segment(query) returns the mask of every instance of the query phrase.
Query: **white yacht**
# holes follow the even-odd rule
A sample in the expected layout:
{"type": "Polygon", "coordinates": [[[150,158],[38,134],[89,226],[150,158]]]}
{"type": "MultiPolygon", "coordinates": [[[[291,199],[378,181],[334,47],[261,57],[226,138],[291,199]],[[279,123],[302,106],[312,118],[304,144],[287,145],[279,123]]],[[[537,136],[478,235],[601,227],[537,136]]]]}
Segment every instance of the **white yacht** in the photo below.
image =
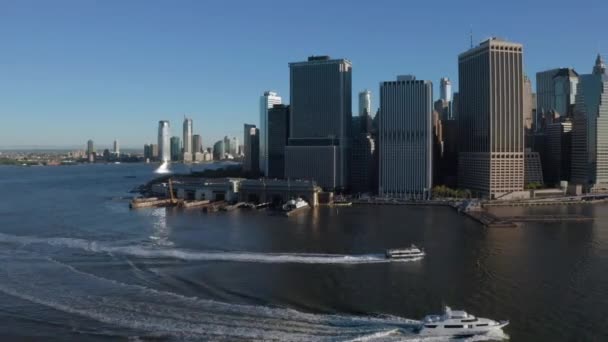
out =
{"type": "Polygon", "coordinates": [[[416,330],[417,333],[423,336],[439,336],[462,337],[467,337],[486,334],[490,332],[499,330],[509,324],[509,321],[496,321],[485,318],[476,317],[464,311],[451,310],[448,306],[444,306],[444,311],[442,315],[427,315],[416,330]]]}
{"type": "Polygon", "coordinates": [[[425,256],[425,252],[421,249],[412,244],[411,247],[407,248],[391,249],[386,250],[385,254],[387,259],[414,259],[421,258],[425,256]]]}
{"type": "Polygon", "coordinates": [[[290,211],[296,209],[304,208],[309,206],[309,204],[301,198],[296,198],[298,199],[293,199],[286,202],[282,207],[284,211],[290,211]]]}

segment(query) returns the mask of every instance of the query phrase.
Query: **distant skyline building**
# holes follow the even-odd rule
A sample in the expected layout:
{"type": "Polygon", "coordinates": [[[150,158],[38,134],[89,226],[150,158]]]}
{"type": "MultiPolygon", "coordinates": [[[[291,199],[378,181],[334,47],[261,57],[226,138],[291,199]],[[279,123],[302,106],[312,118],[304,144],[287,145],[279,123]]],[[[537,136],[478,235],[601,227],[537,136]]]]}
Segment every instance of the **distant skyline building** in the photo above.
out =
{"type": "Polygon", "coordinates": [[[380,108],[379,135],[379,196],[412,199],[429,199],[432,188],[432,133],[433,87],[431,81],[416,80],[414,76],[398,76],[396,81],[382,82],[380,86],[380,108]]]}
{"type": "Polygon", "coordinates": [[[203,148],[202,143],[202,139],[201,135],[197,134],[196,134],[192,136],[192,150],[194,154],[200,152],[202,152],[203,148]]]}
{"type": "Polygon", "coordinates": [[[239,146],[239,141],[237,137],[232,137],[230,145],[230,152],[229,152],[233,157],[237,157],[239,154],[239,150],[238,152],[239,146]]]}
{"type": "Polygon", "coordinates": [[[159,121],[158,136],[158,140],[159,158],[161,162],[165,162],[170,161],[171,157],[170,152],[170,126],[169,121],[161,120],[159,121]]]}
{"type": "Polygon", "coordinates": [[[458,116],[460,141],[459,152],[458,178],[460,187],[471,190],[473,194],[491,198],[496,198],[508,193],[524,190],[524,158],[523,51],[523,45],[491,37],[477,46],[459,55],[459,103],[458,116]]]}
{"type": "Polygon", "coordinates": [[[372,106],[371,91],[366,89],[366,90],[360,92],[359,95],[359,116],[362,116],[367,115],[372,116],[372,106]]]}
{"type": "Polygon", "coordinates": [[[572,131],[572,166],[571,175],[573,183],[582,185],[586,191],[603,191],[608,189],[608,77],[602,57],[598,53],[592,74],[580,75],[577,92],[572,131]]]}
{"type": "Polygon", "coordinates": [[[184,118],[183,127],[183,158],[184,162],[189,162],[193,160],[193,156],[195,152],[201,152],[199,151],[195,151],[193,147],[193,120],[189,118],[184,118]]]}
{"type": "Polygon", "coordinates": [[[221,159],[225,159],[227,154],[230,154],[231,148],[231,139],[227,136],[225,136],[223,140],[223,152],[224,154],[221,159]]]}
{"type": "Polygon", "coordinates": [[[446,101],[447,102],[451,102],[452,100],[452,88],[451,81],[446,77],[440,79],[440,100],[446,101]]]}
{"type": "Polygon", "coordinates": [[[213,146],[213,160],[221,160],[225,159],[225,146],[224,144],[225,140],[224,139],[217,141],[213,146]]]}
{"type": "Polygon", "coordinates": [[[349,166],[350,156],[349,146],[352,112],[352,63],[345,59],[332,59],[328,56],[310,56],[307,61],[290,63],[290,120],[289,139],[285,155],[285,177],[290,178],[315,180],[323,189],[347,189],[349,185],[349,166]]]}
{"type": "Polygon", "coordinates": [[[572,143],[572,123],[568,117],[559,122],[555,122],[547,125],[545,131],[546,146],[541,154],[541,162],[543,162],[543,176],[545,183],[551,186],[559,185],[560,181],[570,181],[571,165],[572,143]],[[542,159],[546,157],[546,161],[542,159]]]}
{"type": "Polygon", "coordinates": [[[267,136],[268,140],[268,148],[267,177],[281,179],[285,178],[285,150],[288,141],[289,125],[289,106],[281,104],[276,104],[268,110],[268,132],[267,136]]]}
{"type": "Polygon", "coordinates": [[[244,171],[255,171],[259,170],[259,128],[256,134],[257,140],[258,138],[257,156],[252,156],[254,155],[250,154],[256,152],[249,145],[251,141],[251,129],[256,127],[256,125],[244,123],[244,130],[243,148],[244,152],[243,167],[244,171]],[[254,160],[258,163],[255,165],[251,164],[254,160]]]}
{"type": "Polygon", "coordinates": [[[113,153],[117,155],[121,154],[120,153],[119,141],[118,140],[114,140],[113,145],[113,153]]]}
{"type": "Polygon", "coordinates": [[[171,161],[175,162],[179,161],[182,153],[181,152],[181,145],[180,138],[176,136],[174,136],[170,138],[170,149],[171,161]]]}
{"type": "Polygon", "coordinates": [[[94,147],[94,143],[91,139],[87,141],[87,147],[86,152],[87,156],[93,154],[95,151],[94,147]]]}
{"type": "Polygon", "coordinates": [[[259,130],[259,169],[262,174],[267,175],[268,163],[268,138],[267,134],[268,128],[268,109],[272,108],[276,104],[282,104],[282,98],[275,92],[269,91],[265,91],[260,98],[259,107],[259,125],[257,126],[259,130]]]}

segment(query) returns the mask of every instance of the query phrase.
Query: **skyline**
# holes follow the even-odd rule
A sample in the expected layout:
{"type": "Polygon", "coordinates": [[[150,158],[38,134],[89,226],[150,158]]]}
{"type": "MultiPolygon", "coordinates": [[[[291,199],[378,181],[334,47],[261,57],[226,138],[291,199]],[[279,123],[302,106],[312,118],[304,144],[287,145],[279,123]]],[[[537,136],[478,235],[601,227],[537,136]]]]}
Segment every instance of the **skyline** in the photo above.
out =
{"type": "Polygon", "coordinates": [[[49,2],[0,3],[0,32],[5,52],[0,56],[1,92],[0,113],[4,121],[0,128],[0,149],[31,146],[84,147],[89,138],[98,146],[111,146],[114,139],[120,140],[122,149],[142,148],[144,143],[155,142],[158,120],[170,120],[172,136],[181,136],[180,127],[185,114],[194,120],[193,133],[202,135],[204,147],[208,147],[226,135],[241,137],[243,123],[259,124],[258,101],[265,90],[275,91],[285,99],[289,98],[289,63],[302,61],[311,55],[329,55],[333,58],[347,58],[353,63],[353,116],[357,115],[358,91],[372,90],[373,111],[379,106],[379,84],[403,74],[413,74],[433,82],[434,98],[438,98],[440,77],[449,77],[454,91],[458,90],[457,56],[470,48],[469,33],[472,27],[474,45],[493,35],[524,44],[524,71],[534,83],[536,72],[558,67],[572,67],[582,74],[590,73],[597,53],[607,54],[602,48],[607,43],[597,26],[607,5],[599,1],[578,2],[587,19],[565,29],[552,23],[568,22],[572,15],[569,7],[561,7],[552,0],[532,4],[519,1],[489,6],[483,1],[468,1],[467,5],[450,3],[436,4],[403,4],[396,1],[384,1],[381,6],[364,6],[343,1],[319,6],[319,1],[284,4],[272,1],[259,4],[240,2],[205,4],[182,0],[178,6],[169,2],[156,2],[153,7],[144,1],[96,3],[69,1],[49,2]],[[538,18],[550,18],[550,24],[540,26],[538,18]],[[257,14],[274,12],[264,20],[257,14]],[[476,5],[477,11],[468,13],[465,9],[476,5]],[[29,133],[23,136],[23,128],[27,124],[29,133]],[[290,16],[295,9],[300,17],[290,16]]]}

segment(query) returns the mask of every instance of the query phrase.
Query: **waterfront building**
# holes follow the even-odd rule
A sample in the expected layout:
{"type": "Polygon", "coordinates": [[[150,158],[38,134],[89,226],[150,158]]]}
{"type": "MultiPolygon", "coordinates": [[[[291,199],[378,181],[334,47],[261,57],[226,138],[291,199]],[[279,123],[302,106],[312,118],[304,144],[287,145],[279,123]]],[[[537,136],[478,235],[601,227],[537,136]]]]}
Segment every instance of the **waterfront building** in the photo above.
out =
{"type": "Polygon", "coordinates": [[[432,125],[433,95],[432,82],[419,80],[410,75],[397,77],[396,81],[382,82],[380,86],[380,109],[381,115],[379,123],[379,194],[382,196],[411,199],[429,199],[432,186],[432,125]]]}
{"type": "Polygon", "coordinates": [[[478,46],[459,55],[459,102],[458,115],[460,143],[458,180],[461,188],[469,189],[476,195],[492,198],[508,193],[522,191],[524,186],[524,173],[523,74],[523,45],[495,38],[491,38],[483,42],[478,46]]]}
{"type": "Polygon", "coordinates": [[[268,163],[268,110],[277,104],[282,104],[282,98],[275,92],[269,91],[265,91],[263,95],[260,97],[259,110],[260,115],[259,118],[259,159],[259,169],[262,174],[267,175],[268,163]]]}
{"type": "Polygon", "coordinates": [[[258,151],[257,156],[252,156],[252,149],[250,145],[249,147],[251,133],[251,129],[257,127],[252,124],[248,124],[244,123],[244,129],[243,150],[244,148],[243,170],[250,172],[254,170],[259,170],[259,133],[256,135],[258,140],[258,151]],[[251,164],[254,160],[258,162],[257,165],[251,164]]]}
{"type": "Polygon", "coordinates": [[[533,152],[531,149],[527,148],[525,149],[524,172],[524,183],[527,184],[535,183],[540,184],[544,184],[543,177],[540,155],[538,152],[533,152]]]}
{"type": "Polygon", "coordinates": [[[572,166],[571,175],[573,183],[582,185],[585,191],[603,191],[608,189],[608,77],[602,57],[598,54],[592,74],[580,75],[577,92],[572,131],[572,166]]]}
{"type": "MultiPolygon", "coordinates": [[[[245,145],[246,147],[245,154],[244,171],[256,174],[259,172],[259,155],[260,157],[259,148],[259,129],[253,125],[249,125],[249,134],[245,138],[245,145]]],[[[246,129],[248,125],[245,125],[246,129]]]]}
{"type": "Polygon", "coordinates": [[[225,140],[218,140],[213,146],[213,159],[216,160],[220,160],[225,159],[225,140]]]}
{"type": "Polygon", "coordinates": [[[458,158],[458,124],[457,120],[446,120],[441,122],[441,153],[438,159],[434,160],[432,164],[436,166],[438,176],[434,179],[433,184],[441,184],[453,188],[457,188],[458,158]]]}
{"type": "Polygon", "coordinates": [[[115,154],[117,156],[121,155],[120,154],[120,149],[118,140],[114,140],[113,145],[113,154],[115,154]]]}
{"type": "Polygon", "coordinates": [[[181,152],[181,145],[180,138],[176,136],[174,136],[170,138],[170,149],[171,161],[175,162],[180,160],[181,152]]]}
{"type": "Polygon", "coordinates": [[[307,61],[290,63],[290,103],[289,140],[285,152],[285,176],[289,178],[313,179],[322,187],[328,190],[348,188],[350,152],[349,145],[352,111],[352,63],[345,59],[331,59],[327,56],[311,56],[307,61]]]}
{"type": "Polygon", "coordinates": [[[158,139],[159,157],[161,162],[165,162],[170,161],[170,126],[169,121],[161,120],[159,122],[158,135],[158,139]]]}
{"type": "Polygon", "coordinates": [[[364,115],[371,116],[372,114],[371,91],[367,89],[359,93],[359,116],[366,116],[364,115]]]}
{"type": "Polygon", "coordinates": [[[572,122],[566,117],[563,121],[551,123],[546,126],[545,133],[546,144],[545,149],[546,162],[543,158],[543,154],[541,152],[541,160],[543,167],[543,174],[545,182],[549,185],[557,185],[562,181],[570,181],[572,142],[572,122]]]}
{"type": "Polygon", "coordinates": [[[446,77],[440,79],[440,100],[442,100],[448,103],[452,101],[452,88],[451,81],[446,77]]]}
{"type": "Polygon", "coordinates": [[[193,154],[200,151],[196,151],[193,147],[194,143],[193,138],[193,120],[189,118],[184,118],[183,127],[183,162],[191,162],[193,159],[193,154]]]}
{"type": "Polygon", "coordinates": [[[268,110],[268,132],[267,136],[268,144],[267,177],[280,179],[285,178],[285,150],[288,141],[289,127],[289,106],[281,104],[277,104],[268,110]]]}
{"type": "Polygon", "coordinates": [[[202,152],[203,149],[202,144],[202,139],[201,135],[197,134],[194,134],[192,138],[192,149],[193,153],[202,152]]]}

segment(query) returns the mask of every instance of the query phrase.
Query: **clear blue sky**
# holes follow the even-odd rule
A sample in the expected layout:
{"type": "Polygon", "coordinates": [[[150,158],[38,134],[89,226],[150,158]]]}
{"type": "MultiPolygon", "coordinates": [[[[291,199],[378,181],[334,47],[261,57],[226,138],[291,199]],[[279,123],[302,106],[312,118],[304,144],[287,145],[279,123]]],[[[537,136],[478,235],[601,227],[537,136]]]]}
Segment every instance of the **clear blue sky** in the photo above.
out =
{"type": "MultiPolygon", "coordinates": [[[[368,87],[377,96],[380,81],[393,79],[396,75],[410,73],[437,84],[440,77],[449,76],[457,89],[457,55],[468,48],[470,27],[476,43],[490,36],[498,36],[525,44],[525,71],[533,78],[537,71],[560,66],[571,66],[583,73],[589,73],[597,52],[608,52],[606,24],[608,1],[602,0],[405,1],[328,1],[248,1],[56,0],[0,0],[0,148],[36,145],[82,147],[90,137],[100,147],[109,146],[115,137],[126,147],[141,147],[146,142],[155,141],[158,119],[171,120],[173,135],[181,135],[182,115],[187,114],[194,119],[195,133],[201,133],[206,147],[225,134],[242,138],[242,124],[258,122],[258,98],[265,89],[277,90],[288,102],[288,62],[304,60],[308,55],[321,54],[350,59],[353,63],[353,93],[368,87]]],[[[377,108],[378,102],[375,96],[372,104],[377,108]]]]}

